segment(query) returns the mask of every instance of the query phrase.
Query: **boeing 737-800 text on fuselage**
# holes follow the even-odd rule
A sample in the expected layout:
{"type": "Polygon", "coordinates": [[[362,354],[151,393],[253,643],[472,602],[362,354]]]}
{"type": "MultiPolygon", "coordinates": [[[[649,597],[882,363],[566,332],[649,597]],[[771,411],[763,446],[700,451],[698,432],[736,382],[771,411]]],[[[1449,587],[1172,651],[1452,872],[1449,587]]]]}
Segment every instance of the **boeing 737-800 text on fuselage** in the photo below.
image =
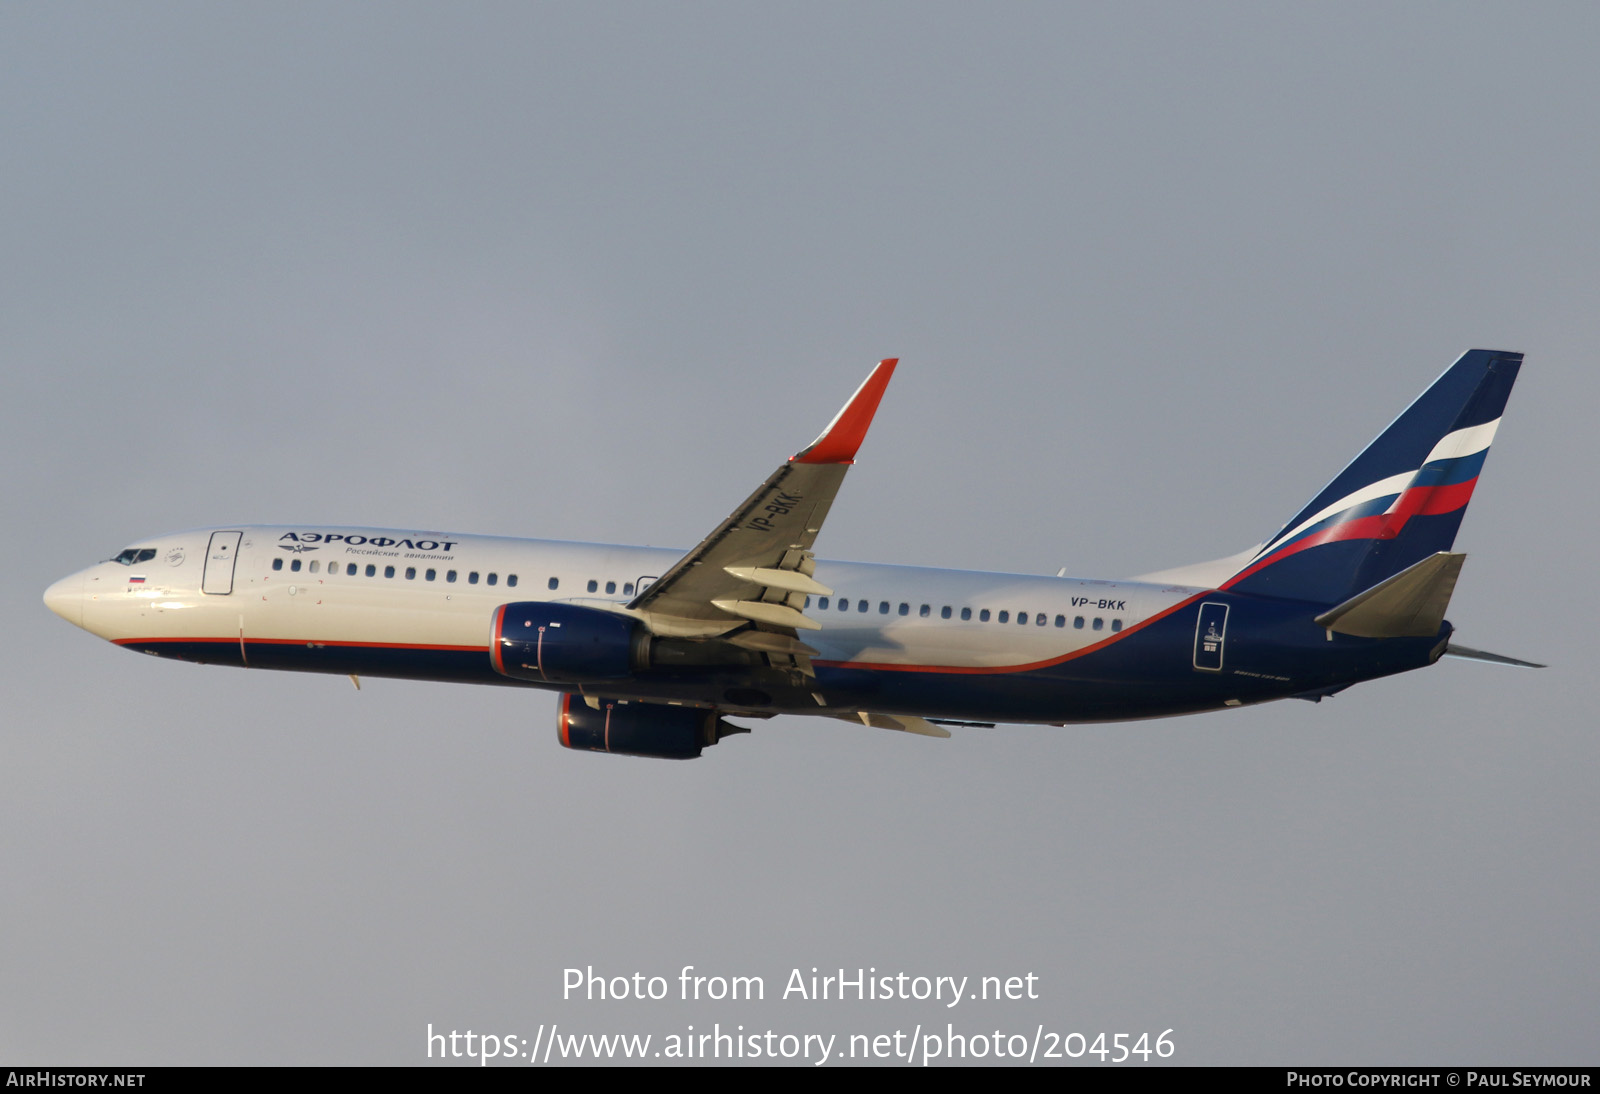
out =
{"type": "Polygon", "coordinates": [[[1522,360],[1521,354],[1471,349],[1266,543],[1231,558],[1115,582],[817,560],[812,548],[897,364],[883,360],[819,437],[775,472],[691,552],[343,526],[230,526],[151,538],[49,587],[46,605],[70,622],[131,650],[206,664],[537,687],[558,691],[558,737],[567,747],[683,759],[741,728],[723,719],[808,713],[943,737],[949,724],[1090,722],[1183,714],[1289,697],[1320,699],[1355,683],[1430,665],[1446,653],[1525,664],[1456,646],[1444,614],[1465,556],[1450,550],[1522,360]]]}

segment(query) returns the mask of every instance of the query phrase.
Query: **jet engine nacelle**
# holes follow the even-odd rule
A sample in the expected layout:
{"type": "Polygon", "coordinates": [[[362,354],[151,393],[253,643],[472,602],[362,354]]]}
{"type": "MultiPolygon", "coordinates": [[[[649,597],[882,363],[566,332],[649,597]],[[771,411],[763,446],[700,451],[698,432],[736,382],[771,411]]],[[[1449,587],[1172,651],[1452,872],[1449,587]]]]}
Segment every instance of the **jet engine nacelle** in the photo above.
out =
{"type": "Polygon", "coordinates": [[[704,749],[728,735],[749,732],[747,728],[735,726],[719,718],[715,710],[603,699],[597,701],[598,709],[589,706],[581,695],[561,694],[558,707],[558,740],[566,748],[658,758],[681,759],[698,758],[704,749]]]}
{"type": "Polygon", "coordinates": [[[725,641],[698,639],[661,638],[630,616],[561,602],[512,602],[497,608],[492,620],[490,654],[494,669],[505,676],[534,683],[574,684],[620,679],[651,671],[690,673],[759,668],[760,654],[725,641]]]}
{"type": "Polygon", "coordinates": [[[492,618],[491,657],[495,670],[508,677],[536,682],[573,682],[625,678],[648,662],[649,634],[632,618],[619,614],[558,602],[513,602],[501,606],[492,618]]]}

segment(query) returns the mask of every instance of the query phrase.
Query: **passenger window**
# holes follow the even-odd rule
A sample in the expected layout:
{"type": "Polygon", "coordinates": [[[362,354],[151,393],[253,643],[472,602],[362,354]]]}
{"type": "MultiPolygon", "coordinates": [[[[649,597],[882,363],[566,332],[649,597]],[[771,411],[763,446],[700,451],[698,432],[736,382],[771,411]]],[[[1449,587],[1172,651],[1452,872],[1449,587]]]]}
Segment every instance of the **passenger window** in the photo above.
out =
{"type": "Polygon", "coordinates": [[[889,613],[890,607],[889,602],[885,601],[881,601],[879,607],[879,614],[885,615],[889,613]]]}
{"type": "Polygon", "coordinates": [[[609,595],[615,594],[616,590],[616,581],[607,581],[605,585],[605,592],[609,595]]]}
{"type": "Polygon", "coordinates": [[[940,615],[942,619],[950,619],[952,615],[952,608],[948,605],[942,607],[940,615]]]}
{"type": "Polygon", "coordinates": [[[312,560],[309,565],[309,572],[315,573],[319,572],[320,564],[318,560],[312,560]]]}
{"type": "Polygon", "coordinates": [[[921,604],[919,611],[919,617],[926,618],[930,616],[931,610],[930,605],[926,604],[921,604]]]}
{"type": "Polygon", "coordinates": [[[447,583],[454,583],[457,579],[457,571],[453,570],[447,571],[446,578],[447,583]]]}
{"type": "Polygon", "coordinates": [[[301,560],[297,558],[291,561],[290,568],[291,572],[298,572],[301,570],[302,564],[301,560]]]}
{"type": "MultiPolygon", "coordinates": [[[[559,587],[559,578],[555,577],[549,577],[547,584],[548,589],[555,590],[559,587]]],[[[476,574],[471,579],[474,583],[476,580],[476,574]]]]}
{"type": "Polygon", "coordinates": [[[430,582],[436,580],[436,570],[431,568],[425,571],[425,579],[430,582]]]}
{"type": "Polygon", "coordinates": [[[830,599],[827,597],[820,597],[818,604],[820,610],[827,610],[830,606],[830,599]]]}
{"type": "Polygon", "coordinates": [[[473,571],[468,574],[468,584],[474,585],[479,582],[479,572],[473,571]]]}
{"type": "Polygon", "coordinates": [[[405,573],[405,578],[408,580],[414,580],[416,575],[416,567],[407,567],[405,573]]]}
{"type": "Polygon", "coordinates": [[[496,585],[498,580],[498,576],[497,573],[491,572],[487,576],[487,584],[491,586],[496,585]]]}
{"type": "Polygon", "coordinates": [[[281,571],[283,567],[283,560],[280,556],[272,560],[272,569],[275,571],[281,571]]]}
{"type": "MultiPolygon", "coordinates": [[[[634,591],[634,584],[630,582],[623,585],[623,595],[632,596],[634,591]]],[[[554,584],[550,587],[554,588],[554,584]]]]}
{"type": "Polygon", "coordinates": [[[979,621],[984,622],[988,622],[990,619],[990,609],[981,609],[979,615],[979,621]]]}
{"type": "Polygon", "coordinates": [[[998,623],[1005,623],[1009,622],[1009,613],[1010,612],[1003,610],[998,613],[998,623]]]}
{"type": "Polygon", "coordinates": [[[1085,618],[1081,616],[1076,616],[1074,619],[1073,625],[1075,629],[1083,629],[1085,622],[1085,618]]]}
{"type": "Polygon", "coordinates": [[[905,602],[900,602],[898,609],[898,614],[901,616],[907,616],[909,613],[909,604],[905,602]]]}
{"type": "Polygon", "coordinates": [[[964,621],[970,621],[972,613],[971,607],[962,607],[960,614],[960,618],[964,621]]]}
{"type": "Polygon", "coordinates": [[[598,582],[591,578],[587,583],[587,592],[594,593],[598,591],[598,582]]]}
{"type": "Polygon", "coordinates": [[[808,594],[804,599],[803,608],[811,608],[811,598],[808,594]]]}
{"type": "Polygon", "coordinates": [[[1122,619],[1118,618],[1112,620],[1111,628],[1113,632],[1119,632],[1123,626],[1122,619]]]}
{"type": "Polygon", "coordinates": [[[518,577],[514,574],[510,574],[507,579],[507,585],[510,587],[515,587],[518,582],[518,577]]]}
{"type": "Polygon", "coordinates": [[[1058,628],[1064,628],[1066,621],[1066,617],[1059,614],[1055,616],[1054,625],[1058,628]]]}
{"type": "Polygon", "coordinates": [[[1018,612],[1017,621],[1019,625],[1027,625],[1029,617],[1026,611],[1018,612]]]}
{"type": "Polygon", "coordinates": [[[1103,618],[1097,617],[1093,620],[1092,629],[1095,631],[1103,630],[1104,622],[1103,618]]]}
{"type": "Polygon", "coordinates": [[[1047,621],[1046,613],[1038,613],[1035,622],[1037,626],[1045,626],[1047,621]]]}
{"type": "Polygon", "coordinates": [[[862,599],[857,601],[857,610],[860,612],[865,613],[869,611],[869,601],[862,599]]]}
{"type": "Polygon", "coordinates": [[[374,577],[377,573],[375,564],[367,564],[365,571],[365,576],[370,577],[374,577]]]}
{"type": "Polygon", "coordinates": [[[396,570],[393,565],[386,565],[384,572],[384,576],[387,578],[392,578],[395,576],[396,570]]]}

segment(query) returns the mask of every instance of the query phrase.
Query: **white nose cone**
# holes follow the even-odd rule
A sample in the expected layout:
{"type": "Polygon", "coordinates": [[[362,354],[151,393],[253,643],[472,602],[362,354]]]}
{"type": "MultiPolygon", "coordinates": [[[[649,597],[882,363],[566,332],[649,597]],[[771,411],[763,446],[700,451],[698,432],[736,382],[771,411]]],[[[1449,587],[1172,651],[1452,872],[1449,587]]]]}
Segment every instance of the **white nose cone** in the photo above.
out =
{"type": "Polygon", "coordinates": [[[52,611],[77,627],[82,625],[83,591],[83,578],[80,573],[56,582],[48,587],[43,596],[44,602],[52,611]]]}

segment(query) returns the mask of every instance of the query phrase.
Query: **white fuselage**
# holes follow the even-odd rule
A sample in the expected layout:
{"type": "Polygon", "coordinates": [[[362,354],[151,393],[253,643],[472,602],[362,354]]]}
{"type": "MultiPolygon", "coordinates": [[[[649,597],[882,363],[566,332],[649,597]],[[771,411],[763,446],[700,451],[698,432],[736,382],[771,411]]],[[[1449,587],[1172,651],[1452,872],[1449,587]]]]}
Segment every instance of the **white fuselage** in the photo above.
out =
{"type": "MultiPolygon", "coordinates": [[[[483,651],[487,659],[491,616],[499,605],[513,601],[560,601],[624,613],[633,596],[683,556],[678,550],[375,529],[235,526],[149,538],[123,552],[154,552],[146,561],[100,563],[52,585],[45,598],[54,611],[95,634],[123,645],[147,639],[359,645],[483,651]],[[240,532],[235,558],[207,559],[214,534],[240,532]]],[[[806,610],[823,628],[805,635],[821,661],[840,665],[1004,669],[1057,659],[1096,645],[1195,594],[1185,587],[826,561],[819,561],[815,577],[835,594],[811,599],[806,610]]]]}

